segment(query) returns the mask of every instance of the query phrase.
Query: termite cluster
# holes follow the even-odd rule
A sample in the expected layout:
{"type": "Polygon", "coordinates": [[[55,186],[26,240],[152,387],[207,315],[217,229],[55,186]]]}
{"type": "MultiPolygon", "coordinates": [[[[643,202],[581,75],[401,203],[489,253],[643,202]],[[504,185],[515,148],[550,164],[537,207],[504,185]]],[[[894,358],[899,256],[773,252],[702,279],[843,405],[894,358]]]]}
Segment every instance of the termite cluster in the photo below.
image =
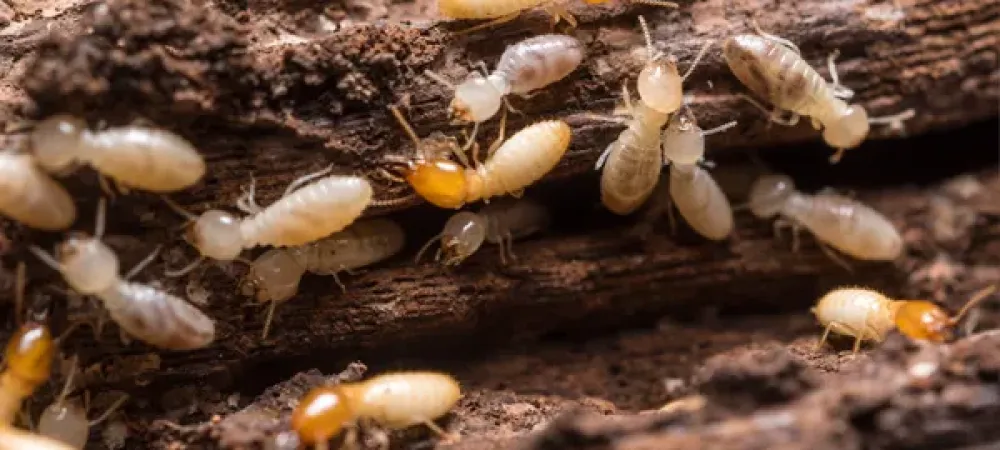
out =
{"type": "MultiPolygon", "coordinates": [[[[566,121],[556,118],[537,121],[506,137],[509,95],[528,97],[576,72],[586,58],[586,44],[569,34],[544,34],[507,46],[492,73],[485,67],[458,84],[428,69],[423,75],[447,87],[453,96],[447,112],[458,123],[472,126],[463,143],[453,138],[421,138],[397,106],[389,109],[413,148],[413,157],[387,159],[382,175],[406,184],[426,202],[453,211],[482,201],[477,211],[458,210],[416,254],[415,263],[436,244],[434,261],[454,268],[477,252],[485,241],[498,245],[502,264],[516,259],[512,241],[544,230],[552,220],[546,207],[522,194],[554,169],[569,149],[573,132],[566,121]],[[481,124],[499,115],[499,132],[481,159],[477,139],[481,124]]],[[[163,201],[187,221],[184,237],[201,255],[188,266],[165,273],[169,277],[184,276],[205,260],[246,262],[249,266],[241,291],[269,307],[262,335],[267,338],[276,306],[295,297],[304,274],[330,275],[341,289],[347,290],[338,275],[378,263],[402,251],[406,243],[404,228],[387,218],[361,219],[368,207],[380,204],[367,176],[333,173],[333,167],[293,180],[281,198],[264,208],[256,203],[253,180],[236,206],[244,215],[213,208],[196,215],[164,196],[163,201]],[[244,251],[263,246],[270,247],[252,261],[242,258],[244,251]]],[[[643,17],[638,19],[645,41],[645,62],[636,79],[636,99],[626,82],[621,88],[624,106],[620,114],[587,116],[626,127],[597,158],[601,203],[614,214],[629,215],[647,204],[668,165],[668,211],[675,207],[692,229],[707,239],[720,242],[734,233],[733,207],[711,174],[705,157],[707,136],[734,128],[735,120],[703,130],[683,86],[716,42],[706,41],[681,75],[676,59],[659,51],[643,17]]],[[[134,189],[163,195],[189,188],[202,180],[208,167],[198,150],[181,136],[153,126],[137,125],[95,129],[79,118],[58,114],[32,126],[23,149],[0,152],[0,213],[38,230],[64,231],[76,221],[74,200],[52,175],[64,176],[84,164],[96,170],[107,194],[134,189]]],[[[900,125],[913,111],[871,119],[862,106],[845,102],[854,92],[839,83],[833,55],[828,58],[829,83],[807,64],[793,43],[757,29],[755,33],[730,36],[721,43],[721,55],[735,77],[757,97],[739,96],[767,113],[770,121],[790,126],[806,115],[835,152],[833,162],[866,139],[871,124],[900,125]]],[[[94,234],[72,233],[51,254],[33,245],[29,249],[43,262],[60,273],[73,292],[96,298],[126,335],[165,350],[193,350],[209,346],[216,338],[215,321],[184,299],[155,285],[129,281],[158,256],[156,251],[122,277],[116,252],[104,242],[106,205],[100,200],[94,234]]],[[[432,421],[448,412],[461,397],[458,381],[435,371],[382,374],[366,381],[319,387],[303,398],[292,415],[291,425],[301,443],[325,449],[330,439],[346,429],[348,443],[354,439],[352,422],[370,420],[392,429],[424,424],[443,437],[452,438],[432,421]]],[[[787,175],[767,174],[753,184],[745,206],[757,218],[774,220],[775,229],[793,228],[792,250],[798,249],[798,230],[808,229],[831,257],[841,263],[840,254],[863,260],[893,261],[903,253],[903,241],[892,222],[855,199],[832,192],[800,193],[787,175]]],[[[0,450],[81,448],[90,427],[108,415],[90,421],[84,409],[68,402],[72,374],[59,400],[43,415],[37,435],[12,427],[21,402],[47,380],[57,344],[44,323],[28,322],[15,334],[6,350],[4,370],[0,375],[0,450]]],[[[952,318],[930,302],[894,300],[866,288],[839,289],[822,298],[813,311],[826,328],[820,343],[832,332],[855,337],[855,352],[863,340],[880,341],[892,327],[913,338],[942,342],[970,307],[993,292],[986,289],[952,318]]],[[[575,26],[574,17],[550,0],[440,0],[440,14],[449,19],[490,19],[470,32],[510,20],[527,8],[542,7],[575,26]]],[[[677,8],[671,1],[635,0],[640,3],[677,8]]]]}

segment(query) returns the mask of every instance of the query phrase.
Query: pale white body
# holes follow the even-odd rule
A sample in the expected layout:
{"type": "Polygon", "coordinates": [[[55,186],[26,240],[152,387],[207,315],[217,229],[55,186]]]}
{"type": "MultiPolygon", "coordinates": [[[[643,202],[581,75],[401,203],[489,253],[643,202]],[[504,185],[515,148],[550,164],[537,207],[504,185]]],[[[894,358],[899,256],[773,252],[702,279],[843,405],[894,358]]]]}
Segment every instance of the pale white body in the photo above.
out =
{"type": "Polygon", "coordinates": [[[723,240],[733,232],[733,215],[731,206],[726,196],[710,174],[698,165],[686,165],[672,164],[670,168],[670,193],[672,201],[691,228],[707,239],[716,240],[723,240]]]}
{"type": "Polygon", "coordinates": [[[4,424],[0,424],[0,450],[76,450],[64,443],[51,438],[27,432],[4,424]]]}
{"type": "Polygon", "coordinates": [[[404,231],[396,222],[385,219],[360,220],[343,230],[328,237],[303,246],[271,249],[256,259],[251,266],[248,279],[252,287],[256,289],[258,300],[282,302],[289,299],[297,293],[299,282],[305,272],[320,274],[334,274],[371,265],[394,255],[402,249],[405,243],[404,231]]]}
{"type": "Polygon", "coordinates": [[[796,191],[790,178],[782,175],[770,175],[759,178],[752,189],[749,200],[752,212],[759,217],[766,218],[779,214],[794,224],[805,228],[814,234],[819,241],[855,258],[863,260],[893,260],[900,256],[904,248],[902,238],[894,226],[880,213],[854,199],[831,193],[808,195],[796,191]]]}
{"type": "Polygon", "coordinates": [[[501,246],[501,259],[506,262],[505,250],[513,256],[510,248],[514,239],[524,237],[540,231],[547,227],[551,218],[545,207],[529,199],[506,199],[486,205],[477,212],[463,211],[455,214],[447,221],[441,234],[433,238],[418,254],[417,260],[430,243],[440,239],[445,256],[445,265],[457,265],[477,251],[485,241],[501,246]],[[508,249],[502,247],[506,239],[508,249]]]}
{"type": "Polygon", "coordinates": [[[644,204],[652,192],[660,175],[663,162],[660,146],[660,129],[667,121],[668,115],[649,107],[641,100],[634,108],[633,115],[628,124],[628,128],[620,133],[616,141],[610,144],[598,162],[597,168],[602,169],[601,178],[601,199],[606,208],[617,214],[624,215],[630,214],[644,204]]]}
{"type": "Polygon", "coordinates": [[[461,390],[457,381],[448,375],[432,372],[404,372],[380,375],[358,383],[344,386],[356,416],[367,417],[390,429],[401,429],[436,419],[448,413],[455,405],[461,397],[461,390]]]}
{"type": "Polygon", "coordinates": [[[812,311],[824,327],[830,326],[830,330],[839,334],[872,341],[881,342],[895,326],[894,322],[893,301],[878,292],[867,289],[857,288],[844,288],[831,291],[820,299],[812,311]]]}
{"type": "Polygon", "coordinates": [[[0,152],[0,213],[34,228],[52,231],[68,228],[76,219],[76,209],[72,199],[65,189],[36,166],[34,159],[31,155],[0,152]]]}
{"type": "Polygon", "coordinates": [[[122,126],[94,132],[87,129],[84,121],[68,116],[60,115],[44,120],[36,126],[31,135],[33,150],[42,167],[53,172],[61,173],[80,163],[88,164],[101,173],[123,186],[161,193],[173,192],[187,188],[198,182],[206,172],[205,161],[196,149],[182,137],[165,130],[139,126],[122,126]]]}
{"type": "Polygon", "coordinates": [[[85,410],[77,401],[61,401],[49,405],[43,412],[39,419],[38,430],[40,434],[64,443],[76,449],[84,449],[89,437],[90,423],[85,410]]]}
{"type": "Polygon", "coordinates": [[[539,180],[555,167],[568,149],[572,134],[569,125],[560,120],[549,120],[533,124],[521,130],[505,141],[485,163],[474,169],[475,176],[467,176],[469,187],[468,201],[488,198],[518,192],[539,180]]]}

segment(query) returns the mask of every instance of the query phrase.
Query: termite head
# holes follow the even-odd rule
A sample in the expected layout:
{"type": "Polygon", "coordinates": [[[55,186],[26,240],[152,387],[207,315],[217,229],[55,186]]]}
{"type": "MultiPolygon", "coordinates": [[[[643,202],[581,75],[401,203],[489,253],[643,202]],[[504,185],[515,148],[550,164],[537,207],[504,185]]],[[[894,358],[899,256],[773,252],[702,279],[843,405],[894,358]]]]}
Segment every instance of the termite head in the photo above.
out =
{"type": "Polygon", "coordinates": [[[465,167],[453,161],[446,159],[428,159],[419,158],[410,162],[404,177],[414,190],[418,194],[430,203],[442,208],[457,209],[464,205],[467,197],[467,184],[465,167]]]}
{"type": "Polygon", "coordinates": [[[857,147],[864,141],[868,134],[870,127],[866,110],[859,105],[850,105],[842,109],[842,113],[835,120],[827,121],[824,125],[824,129],[822,135],[825,142],[832,147],[839,149],[848,149],[857,147]]]}
{"type": "Polygon", "coordinates": [[[37,385],[41,384],[49,377],[56,346],[47,326],[38,323],[28,322],[23,325],[11,338],[5,350],[5,364],[19,379],[26,380],[37,385]]]}
{"type": "Polygon", "coordinates": [[[466,211],[453,215],[446,223],[441,236],[441,247],[445,265],[457,265],[477,251],[485,240],[488,227],[487,221],[482,215],[466,211]]]}
{"type": "Polygon", "coordinates": [[[302,399],[292,414],[291,425],[299,436],[301,443],[307,445],[325,442],[340,432],[346,424],[356,418],[350,404],[351,400],[343,386],[321,386],[312,390],[302,399]]]}
{"type": "Polygon", "coordinates": [[[257,300],[262,303],[270,301],[281,302],[288,300],[297,293],[300,280],[305,270],[292,256],[288,249],[275,248],[264,253],[253,262],[242,286],[244,295],[256,295],[257,300]]]}
{"type": "Polygon", "coordinates": [[[647,63],[638,76],[637,87],[642,102],[663,113],[668,114],[678,110],[681,106],[683,100],[682,79],[673,58],[658,58],[647,63]]]}
{"type": "Polygon", "coordinates": [[[955,321],[940,307],[929,301],[914,300],[897,302],[898,308],[895,314],[895,325],[901,333],[913,339],[937,342],[943,342],[952,339],[952,331],[955,321]]]}
{"type": "Polygon", "coordinates": [[[55,173],[65,173],[72,169],[78,159],[82,136],[87,130],[85,122],[75,117],[67,115],[56,115],[39,122],[35,127],[30,137],[34,154],[39,165],[47,171],[55,173]]]}
{"type": "Polygon", "coordinates": [[[751,188],[748,200],[750,209],[753,214],[760,218],[769,218],[779,213],[784,204],[795,192],[795,188],[794,183],[791,178],[785,175],[766,175],[759,178],[755,182],[751,188]]]}
{"type": "Polygon", "coordinates": [[[230,261],[236,259],[243,250],[243,243],[240,220],[232,214],[218,210],[210,210],[203,213],[188,229],[186,235],[187,240],[205,257],[223,261],[230,261]]]}
{"type": "Polygon", "coordinates": [[[688,109],[684,108],[672,117],[662,136],[662,146],[665,158],[674,164],[685,165],[694,165],[703,159],[705,151],[705,139],[693,116],[688,109]]]}
{"type": "Polygon", "coordinates": [[[484,77],[478,74],[474,74],[455,88],[455,96],[450,105],[450,114],[456,119],[466,122],[483,122],[494,116],[502,106],[503,96],[503,90],[488,77],[484,77]]]}
{"type": "Polygon", "coordinates": [[[67,282],[73,289],[82,294],[89,295],[98,293],[107,289],[115,284],[119,278],[119,262],[117,257],[111,249],[100,240],[82,233],[75,233],[57,247],[55,255],[63,275],[67,282]]]}

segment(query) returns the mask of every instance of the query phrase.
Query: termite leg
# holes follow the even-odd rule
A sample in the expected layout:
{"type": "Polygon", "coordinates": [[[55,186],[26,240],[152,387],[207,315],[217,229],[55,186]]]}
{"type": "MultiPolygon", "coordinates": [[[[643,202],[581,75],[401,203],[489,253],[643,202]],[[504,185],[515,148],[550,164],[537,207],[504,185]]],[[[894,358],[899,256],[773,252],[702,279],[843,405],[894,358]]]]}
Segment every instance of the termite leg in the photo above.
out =
{"type": "Polygon", "coordinates": [[[263,341],[267,339],[269,332],[274,316],[277,305],[277,301],[271,301],[269,306],[264,325],[262,331],[261,340],[263,341]]]}
{"type": "Polygon", "coordinates": [[[294,191],[303,185],[328,174],[333,170],[334,167],[331,163],[331,165],[323,169],[313,173],[305,175],[294,180],[288,185],[283,195],[283,197],[287,196],[294,191]]]}
{"type": "Polygon", "coordinates": [[[98,175],[99,186],[104,193],[110,198],[114,200],[116,196],[115,192],[111,185],[111,181],[107,177],[103,175],[98,175]]]}
{"type": "Polygon", "coordinates": [[[396,183],[405,184],[407,181],[403,178],[393,174],[384,168],[379,167],[375,172],[378,176],[388,180],[396,183]]]}
{"type": "Polygon", "coordinates": [[[849,272],[853,273],[853,269],[851,265],[845,261],[832,250],[829,246],[822,242],[818,242],[820,249],[832,260],[837,264],[844,268],[849,272]]]}
{"type": "Polygon", "coordinates": [[[844,326],[837,321],[831,321],[826,327],[820,339],[815,346],[815,350],[819,351],[827,340],[832,329],[835,325],[839,325],[844,326]]]}
{"type": "Polygon", "coordinates": [[[666,201],[667,204],[665,213],[667,217],[671,235],[676,236],[678,228],[676,218],[674,211],[674,206],[672,196],[668,195],[666,201]]]}
{"type": "Polygon", "coordinates": [[[595,170],[599,170],[603,167],[610,155],[617,147],[615,142],[612,142],[601,154],[597,160],[595,166],[595,170]]]}
{"type": "MultiPolygon", "coordinates": [[[[866,327],[859,332],[861,333],[856,335],[853,347],[853,354],[856,355],[860,350],[861,344],[866,333],[866,327]]],[[[870,309],[866,310],[866,311],[863,323],[864,323],[867,328],[868,325],[868,321],[871,311],[870,309]]]]}
{"type": "Polygon", "coordinates": [[[169,278],[174,278],[183,276],[191,272],[195,269],[204,261],[205,257],[204,256],[200,256],[192,262],[180,269],[175,270],[169,269],[165,270],[164,275],[169,278]]]}
{"type": "MultiPolygon", "coordinates": [[[[502,144],[505,137],[507,114],[506,109],[502,114],[499,128],[497,138],[493,141],[488,149],[487,154],[487,159],[491,158],[495,152],[502,144]]],[[[477,165],[479,162],[477,160],[477,165]]]]}
{"type": "Polygon", "coordinates": [[[504,244],[505,236],[500,236],[498,240],[498,250],[502,265],[506,266],[508,263],[506,255],[506,248],[504,244]]]}
{"type": "Polygon", "coordinates": [[[510,196],[516,199],[522,198],[526,190],[522,189],[517,189],[519,190],[512,191],[508,193],[510,196]]]}
{"type": "Polygon", "coordinates": [[[256,214],[263,210],[256,202],[255,197],[256,182],[255,177],[251,175],[251,180],[248,187],[244,186],[241,186],[242,194],[237,200],[236,207],[241,211],[248,214],[256,214]]]}
{"type": "Polygon", "coordinates": [[[767,39],[771,40],[787,47],[794,51],[795,53],[800,55],[801,53],[800,49],[793,43],[789,40],[780,37],[763,31],[757,22],[755,18],[751,20],[751,25],[755,32],[761,36],[767,39]]]}
{"type": "Polygon", "coordinates": [[[458,440],[460,437],[454,434],[449,433],[444,430],[432,421],[428,419],[425,419],[421,421],[430,429],[442,439],[442,443],[452,443],[458,440]]]}
{"type": "Polygon", "coordinates": [[[346,294],[347,290],[346,285],[341,281],[337,272],[333,270],[330,274],[333,278],[335,282],[340,288],[342,292],[342,294],[346,294]]]}
{"type": "Polygon", "coordinates": [[[509,256],[512,261],[516,261],[518,257],[514,254],[513,249],[513,237],[509,232],[506,237],[507,241],[507,252],[509,256]]]}
{"type": "Polygon", "coordinates": [[[23,261],[19,261],[16,268],[15,287],[14,285],[15,305],[15,321],[19,327],[23,319],[24,298],[26,286],[26,265],[23,261]]]}
{"type": "Polygon", "coordinates": [[[835,97],[846,100],[851,98],[855,95],[854,91],[847,87],[840,84],[839,77],[835,63],[835,59],[839,56],[839,49],[835,50],[829,55],[827,60],[828,70],[832,81],[830,87],[835,97]]]}
{"type": "Polygon", "coordinates": [[[553,20],[551,25],[554,30],[561,20],[566,22],[569,27],[569,31],[576,29],[578,25],[576,18],[562,5],[551,3],[543,8],[545,11],[552,15],[553,20]]]}
{"type": "Polygon", "coordinates": [[[518,11],[513,13],[497,18],[475,26],[462,30],[453,33],[457,35],[463,35],[500,25],[513,20],[520,15],[520,11],[518,11]]]}
{"type": "Polygon", "coordinates": [[[771,122],[786,126],[795,126],[798,122],[800,118],[798,114],[792,112],[788,119],[784,119],[782,116],[782,111],[778,109],[770,110],[751,97],[742,93],[736,95],[754,106],[766,115],[771,122]]]}
{"type": "Polygon", "coordinates": [[[106,420],[116,411],[129,399],[129,395],[124,392],[121,396],[98,417],[88,423],[92,427],[101,423],[106,420]]]}
{"type": "Polygon", "coordinates": [[[414,259],[414,264],[418,264],[423,255],[430,247],[433,243],[437,242],[442,238],[443,234],[439,233],[426,242],[419,250],[414,259]]]}

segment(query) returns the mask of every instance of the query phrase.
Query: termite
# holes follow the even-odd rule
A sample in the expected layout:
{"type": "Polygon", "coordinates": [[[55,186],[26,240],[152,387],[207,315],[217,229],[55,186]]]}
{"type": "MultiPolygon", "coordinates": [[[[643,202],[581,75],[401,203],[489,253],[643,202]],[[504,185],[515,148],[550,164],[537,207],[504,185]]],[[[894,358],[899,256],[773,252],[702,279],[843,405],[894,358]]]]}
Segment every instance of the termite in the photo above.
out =
{"type": "Polygon", "coordinates": [[[791,226],[793,233],[793,251],[798,251],[798,232],[800,228],[805,228],[814,234],[821,244],[821,249],[837,262],[844,265],[825,245],[830,246],[857,259],[885,261],[894,260],[903,252],[903,241],[897,229],[880,213],[854,199],[828,192],[823,192],[813,195],[804,194],[797,191],[791,178],[786,175],[764,175],[756,180],[751,188],[748,203],[751,213],[760,218],[767,219],[779,215],[783,217],[773,222],[776,234],[782,226],[791,226]]]}
{"type": "Polygon", "coordinates": [[[35,246],[28,247],[41,261],[60,272],[70,287],[81,294],[93,296],[101,300],[113,320],[126,332],[154,346],[171,350],[187,350],[201,348],[211,343],[215,336],[215,323],[202,312],[184,300],[154,287],[128,281],[153,261],[158,253],[158,249],[134,268],[123,278],[119,276],[119,261],[113,250],[101,241],[105,227],[105,202],[103,198],[98,204],[94,237],[89,236],[84,233],[74,233],[58,246],[55,257],[35,246]]]}
{"type": "Polygon", "coordinates": [[[456,266],[477,251],[485,241],[499,245],[501,262],[506,265],[508,259],[516,259],[512,247],[514,239],[524,237],[545,229],[550,222],[550,216],[546,208],[539,204],[526,198],[514,200],[507,199],[484,206],[477,212],[464,211],[454,214],[446,223],[442,232],[435,236],[422,247],[415,258],[415,263],[419,261],[424,252],[434,243],[440,241],[441,245],[434,259],[441,261],[446,266],[456,266]]]}
{"type": "MultiPolygon", "coordinates": [[[[438,0],[438,6],[439,14],[443,17],[449,19],[493,19],[481,24],[461,31],[460,33],[465,34],[502,24],[511,21],[520,15],[522,11],[537,7],[543,7],[553,18],[553,26],[557,25],[560,20],[565,20],[573,29],[578,25],[574,16],[567,10],[560,0],[438,0]]],[[[644,4],[668,8],[679,8],[678,4],[673,2],[661,0],[630,0],[634,3],[644,4]]],[[[584,0],[589,4],[598,4],[607,2],[609,0],[584,0]]]]}
{"type": "Polygon", "coordinates": [[[825,142],[837,150],[831,158],[832,163],[838,162],[846,150],[859,146],[868,135],[870,124],[887,124],[900,129],[903,122],[916,114],[912,109],[886,117],[869,118],[865,108],[858,104],[849,104],[844,101],[853,97],[853,91],[840,84],[835,65],[836,51],[830,55],[827,62],[832,82],[828,83],[802,58],[797,47],[788,40],[764,32],[754,24],[757,34],[742,34],[728,38],[723,45],[723,55],[731,71],[750,91],[774,105],[775,109],[771,112],[748,96],[742,97],[769,115],[770,121],[791,127],[798,122],[800,116],[811,116],[814,129],[823,128],[822,135],[825,142]],[[782,118],[782,111],[792,112],[790,118],[782,118]]]}
{"type": "Polygon", "coordinates": [[[367,418],[389,429],[401,429],[422,423],[443,438],[450,440],[455,439],[432,421],[450,412],[462,395],[458,381],[446,374],[434,372],[401,372],[383,374],[363,381],[315,388],[302,399],[292,414],[291,426],[297,433],[302,444],[313,445],[319,450],[327,450],[329,439],[337,435],[346,426],[362,418],[367,418]]]}
{"type": "Polygon", "coordinates": [[[343,229],[358,219],[372,200],[373,190],[368,180],[360,176],[337,175],[326,175],[331,171],[331,167],[318,172],[301,177],[290,184],[281,198],[266,208],[259,207],[254,201],[254,184],[238,204],[239,208],[250,215],[242,218],[227,212],[213,209],[196,216],[164,197],[167,204],[189,221],[190,225],[186,235],[187,240],[199,251],[200,257],[186,268],[169,272],[167,276],[179,276],[191,271],[205,258],[223,261],[231,261],[237,259],[243,250],[263,245],[278,247],[287,247],[303,245],[330,235],[343,229]]]}
{"type": "Polygon", "coordinates": [[[262,337],[266,339],[276,305],[288,300],[297,293],[300,280],[306,272],[331,275],[343,291],[347,289],[339,279],[338,272],[346,272],[370,265],[395,255],[402,249],[405,243],[404,232],[399,225],[389,219],[370,219],[356,222],[345,229],[326,238],[301,246],[271,249],[260,256],[251,264],[244,286],[244,293],[250,294],[256,292],[256,299],[262,303],[271,302],[262,337]]]}
{"type": "Polygon", "coordinates": [[[508,94],[526,95],[564,78],[579,66],[584,58],[584,45],[574,37],[558,34],[547,34],[529,38],[507,48],[502,55],[494,72],[490,74],[474,74],[457,86],[430,70],[424,72],[431,78],[454,90],[454,98],[450,105],[450,114],[459,120],[478,124],[492,118],[500,109],[508,94]]]}
{"type": "Polygon", "coordinates": [[[950,317],[946,311],[932,302],[921,300],[894,300],[876,291],[863,288],[841,288],[833,290],[822,297],[811,311],[826,329],[817,344],[817,350],[825,343],[831,331],[855,338],[853,352],[858,353],[862,341],[867,340],[881,342],[894,327],[910,339],[940,342],[950,340],[953,336],[953,329],[971,308],[994,293],[996,289],[995,285],[980,290],[969,299],[956,315],[950,317]]]}
{"type": "MultiPolygon", "coordinates": [[[[454,162],[439,150],[426,148],[398,109],[393,105],[391,111],[414,144],[417,155],[415,158],[388,162],[398,162],[404,164],[404,177],[418,195],[440,208],[459,209],[465,204],[507,194],[520,196],[524,189],[537,181],[554,168],[568,149],[572,134],[570,126],[561,120],[547,120],[534,123],[517,132],[489,154],[485,163],[476,162],[475,168],[454,162]]],[[[463,150],[451,142],[451,151],[457,154],[463,154],[463,150]]],[[[505,127],[505,116],[501,121],[501,136],[505,127]]]]}
{"type": "Polygon", "coordinates": [[[669,192],[673,203],[692,229],[706,238],[713,240],[721,240],[730,235],[733,228],[733,213],[730,203],[710,173],[703,168],[705,149],[705,136],[724,131],[736,125],[735,121],[707,130],[701,130],[689,108],[686,107],[672,117],[662,136],[663,154],[664,159],[670,166],[669,192]]]}
{"type": "Polygon", "coordinates": [[[0,152],[0,213],[31,227],[51,231],[67,229],[76,219],[76,208],[74,203],[66,189],[37,167],[35,158],[29,154],[19,154],[11,152],[0,152]]]}
{"type": "Polygon", "coordinates": [[[67,398],[72,390],[72,382],[77,368],[76,359],[74,357],[62,391],[55,401],[44,409],[39,419],[38,428],[38,433],[64,443],[76,449],[84,449],[90,435],[90,428],[104,421],[128,399],[128,395],[123,395],[97,418],[92,420],[88,419],[87,414],[89,407],[89,396],[85,396],[83,405],[77,400],[67,398]]]}
{"type": "Polygon", "coordinates": [[[610,211],[622,215],[630,214],[644,204],[654,190],[663,165],[660,130],[667,123],[669,115],[681,107],[683,98],[682,83],[689,76],[712,43],[706,43],[683,77],[678,72],[675,62],[656,51],[646,22],[640,15],[639,22],[646,41],[648,60],[638,79],[640,99],[633,106],[626,85],[622,86],[623,96],[629,119],[593,117],[626,125],[628,128],[621,132],[616,141],[610,144],[597,160],[595,169],[601,170],[601,201],[610,211]]]}
{"type": "Polygon", "coordinates": [[[134,125],[110,128],[105,130],[91,131],[83,120],[69,115],[56,115],[42,121],[35,126],[30,135],[31,147],[41,167],[49,172],[63,174],[84,163],[91,166],[104,176],[112,179],[120,186],[160,193],[173,192],[187,188],[198,182],[206,173],[206,164],[199,152],[187,141],[178,135],[162,129],[134,125]]]}

